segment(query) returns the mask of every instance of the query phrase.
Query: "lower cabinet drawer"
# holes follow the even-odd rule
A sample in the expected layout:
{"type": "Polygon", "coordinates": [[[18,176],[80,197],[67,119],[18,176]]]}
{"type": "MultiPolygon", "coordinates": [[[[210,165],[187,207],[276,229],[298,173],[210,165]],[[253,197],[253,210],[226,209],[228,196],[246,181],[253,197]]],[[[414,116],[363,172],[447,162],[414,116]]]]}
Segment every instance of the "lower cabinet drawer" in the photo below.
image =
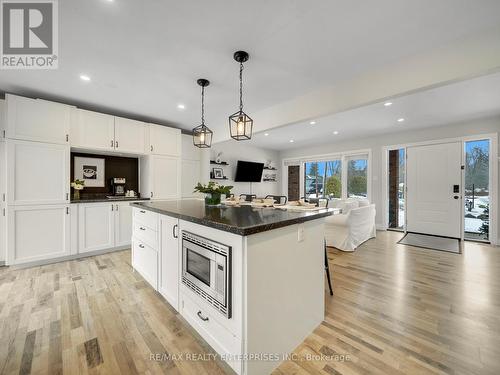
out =
{"type": "Polygon", "coordinates": [[[191,325],[212,347],[238,374],[242,374],[242,362],[238,358],[242,352],[242,343],[240,339],[231,333],[193,300],[185,295],[181,295],[181,314],[191,325]]]}
{"type": "Polygon", "coordinates": [[[151,247],[158,250],[158,232],[154,230],[140,222],[134,220],[133,236],[139,240],[144,242],[151,247]]]}
{"type": "Polygon", "coordinates": [[[144,242],[134,237],[132,239],[132,265],[136,271],[140,273],[143,278],[156,290],[158,289],[158,252],[144,242]]]}
{"type": "Polygon", "coordinates": [[[158,230],[158,215],[157,213],[146,210],[136,207],[134,207],[134,222],[140,222],[144,225],[156,231],[158,230]]]}

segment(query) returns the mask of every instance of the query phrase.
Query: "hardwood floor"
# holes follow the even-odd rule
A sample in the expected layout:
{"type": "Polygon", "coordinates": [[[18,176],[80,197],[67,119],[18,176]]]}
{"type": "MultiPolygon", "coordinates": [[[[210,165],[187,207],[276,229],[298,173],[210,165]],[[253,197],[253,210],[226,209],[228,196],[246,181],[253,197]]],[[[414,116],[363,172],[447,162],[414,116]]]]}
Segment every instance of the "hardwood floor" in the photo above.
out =
{"type": "MultiPolygon", "coordinates": [[[[392,232],[379,232],[377,239],[369,241],[353,253],[343,253],[330,248],[329,256],[334,285],[334,297],[325,292],[326,319],[295,351],[295,357],[279,366],[275,374],[500,374],[500,248],[466,242],[462,255],[408,247],[395,244],[402,235],[392,232]]],[[[131,269],[129,250],[94,257],[20,270],[0,268],[0,374],[138,374],[223,374],[228,372],[227,367],[214,360],[196,361],[180,358],[152,360],[151,353],[167,353],[173,356],[187,354],[213,354],[183,320],[131,269]]]]}

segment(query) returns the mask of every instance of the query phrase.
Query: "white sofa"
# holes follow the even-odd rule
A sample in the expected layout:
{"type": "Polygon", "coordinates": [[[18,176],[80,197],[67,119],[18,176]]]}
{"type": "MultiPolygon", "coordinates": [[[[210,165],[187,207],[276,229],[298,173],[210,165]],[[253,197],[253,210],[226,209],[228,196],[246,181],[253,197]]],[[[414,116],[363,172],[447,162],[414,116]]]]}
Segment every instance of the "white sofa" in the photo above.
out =
{"type": "Polygon", "coordinates": [[[329,216],[325,220],[325,237],[327,246],[331,246],[343,251],[353,251],[360,245],[369,239],[376,237],[375,217],[376,213],[375,204],[370,204],[368,200],[362,199],[351,198],[344,200],[330,200],[328,208],[338,208],[342,209],[342,214],[329,216]]]}

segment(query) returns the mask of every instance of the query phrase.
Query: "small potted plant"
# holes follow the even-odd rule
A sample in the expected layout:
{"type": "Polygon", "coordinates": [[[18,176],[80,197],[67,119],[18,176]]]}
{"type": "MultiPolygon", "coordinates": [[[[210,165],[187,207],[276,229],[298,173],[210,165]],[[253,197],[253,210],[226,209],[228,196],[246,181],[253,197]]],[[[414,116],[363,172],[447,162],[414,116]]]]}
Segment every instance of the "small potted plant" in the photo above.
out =
{"type": "Polygon", "coordinates": [[[194,192],[199,192],[205,194],[205,205],[216,205],[220,204],[221,200],[221,195],[229,196],[231,190],[234,186],[227,186],[221,185],[212,181],[205,185],[199,183],[194,187],[194,192]]]}
{"type": "Polygon", "coordinates": [[[77,179],[69,185],[74,189],[74,194],[73,196],[75,200],[81,199],[80,198],[80,191],[83,190],[85,182],[82,180],[77,179]]]}

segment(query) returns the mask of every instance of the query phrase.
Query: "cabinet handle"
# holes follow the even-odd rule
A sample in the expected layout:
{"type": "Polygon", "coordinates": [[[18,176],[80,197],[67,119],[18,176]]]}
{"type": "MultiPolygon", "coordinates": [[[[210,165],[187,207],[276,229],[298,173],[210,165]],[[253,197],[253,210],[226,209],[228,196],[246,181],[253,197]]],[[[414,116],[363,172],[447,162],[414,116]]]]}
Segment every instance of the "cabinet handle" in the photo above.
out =
{"type": "Polygon", "coordinates": [[[66,134],[66,142],[70,141],[69,140],[69,136],[70,135],[66,134]]]}
{"type": "Polygon", "coordinates": [[[69,214],[69,207],[66,207],[66,214],[69,214]]]}
{"type": "Polygon", "coordinates": [[[144,248],[144,245],[140,244],[139,245],[140,248],[144,248]]]}
{"type": "Polygon", "coordinates": [[[147,230],[143,227],[138,228],[143,231],[147,230]]]}
{"type": "Polygon", "coordinates": [[[151,192],[151,196],[150,194],[151,198],[153,198],[154,194],[153,196],[153,192],[151,192]]]}
{"type": "Polygon", "coordinates": [[[66,193],[66,200],[69,200],[69,193],[66,193]]]}
{"type": "Polygon", "coordinates": [[[6,216],[6,210],[7,209],[3,208],[3,216],[6,216]]]}
{"type": "Polygon", "coordinates": [[[153,145],[151,145],[150,148],[151,152],[153,152],[153,145]]]}
{"type": "Polygon", "coordinates": [[[146,213],[146,211],[142,210],[140,210],[140,213],[146,213]]]}
{"type": "Polygon", "coordinates": [[[6,198],[5,193],[3,193],[2,197],[3,195],[3,200],[5,203],[6,198]]]}
{"type": "Polygon", "coordinates": [[[178,235],[176,234],[176,230],[178,226],[179,225],[175,224],[172,229],[172,233],[174,238],[178,238],[178,235]]]}
{"type": "Polygon", "coordinates": [[[210,318],[206,317],[203,316],[201,311],[197,311],[199,312],[197,314],[200,319],[204,321],[209,321],[209,319],[210,318]]]}
{"type": "Polygon", "coordinates": [[[115,141],[115,148],[118,148],[118,141],[115,141]]]}
{"type": "Polygon", "coordinates": [[[111,145],[112,149],[114,146],[114,142],[115,141],[111,140],[111,145]]]}
{"type": "Polygon", "coordinates": [[[118,203],[116,206],[116,211],[120,210],[119,209],[118,203]]]}
{"type": "Polygon", "coordinates": [[[114,205],[112,203],[111,208],[113,212],[114,210],[114,205]]]}

